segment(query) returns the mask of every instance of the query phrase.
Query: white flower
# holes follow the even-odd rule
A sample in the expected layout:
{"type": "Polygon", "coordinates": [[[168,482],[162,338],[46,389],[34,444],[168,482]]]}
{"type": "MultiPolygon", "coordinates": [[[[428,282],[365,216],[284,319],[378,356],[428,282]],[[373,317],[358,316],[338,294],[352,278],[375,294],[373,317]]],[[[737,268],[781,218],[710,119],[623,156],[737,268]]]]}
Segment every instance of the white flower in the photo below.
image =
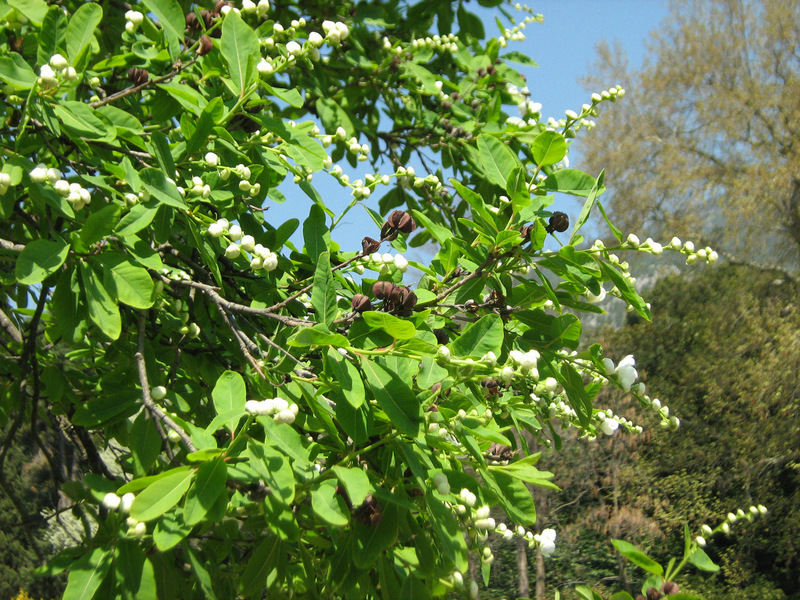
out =
{"type": "Polygon", "coordinates": [[[600,426],[601,431],[605,434],[609,436],[613,434],[619,427],[619,423],[617,420],[610,418],[605,418],[600,426]]]}
{"type": "Polygon", "coordinates": [[[224,231],[223,227],[220,223],[216,222],[209,225],[208,230],[209,235],[213,237],[217,238],[223,235],[224,231]]]}
{"type": "Polygon", "coordinates": [[[695,250],[695,246],[693,242],[691,241],[687,241],[684,245],[684,247],[688,252],[693,253],[695,250]]]}
{"type": "Polygon", "coordinates": [[[257,5],[257,13],[260,18],[264,18],[269,11],[270,5],[269,0],[260,0],[257,5]]]}
{"type": "Polygon", "coordinates": [[[634,248],[638,248],[640,244],[639,237],[632,233],[630,233],[627,238],[627,243],[630,247],[634,248]]]}
{"type": "Polygon", "coordinates": [[[670,242],[669,245],[672,249],[679,250],[682,248],[682,241],[677,237],[673,237],[670,242]]]}
{"type": "Polygon", "coordinates": [[[635,368],[635,358],[631,355],[627,355],[620,361],[615,370],[620,385],[625,392],[629,392],[632,385],[638,377],[638,373],[635,368]]]}
{"type": "Polygon", "coordinates": [[[553,393],[558,389],[558,383],[556,379],[552,377],[547,377],[544,383],[545,388],[548,392],[553,393]]]}
{"type": "Polygon", "coordinates": [[[395,267],[400,271],[405,273],[408,268],[409,264],[407,260],[402,254],[397,254],[393,260],[395,267]]]}
{"type": "Polygon", "coordinates": [[[41,183],[47,181],[47,167],[43,164],[39,164],[30,172],[29,176],[32,182],[41,183]]]}
{"type": "Polygon", "coordinates": [[[708,264],[711,265],[715,264],[718,260],[719,256],[717,252],[712,250],[712,251],[708,253],[707,260],[708,264]]]}
{"type": "Polygon", "coordinates": [[[697,536],[695,539],[699,547],[704,548],[707,544],[705,538],[701,536],[697,536]]]}
{"type": "Polygon", "coordinates": [[[289,409],[285,409],[280,411],[273,417],[275,422],[279,424],[291,424],[295,421],[296,417],[296,413],[289,409]]]}
{"type": "Polygon", "coordinates": [[[463,586],[463,576],[461,572],[457,571],[455,571],[452,575],[452,580],[455,586],[459,588],[463,586]]]}
{"type": "Polygon", "coordinates": [[[477,499],[476,495],[466,488],[462,488],[462,489],[459,495],[465,505],[470,507],[474,507],[475,503],[476,503],[477,499]]]}
{"type": "Polygon", "coordinates": [[[291,40],[286,45],[286,50],[290,55],[297,56],[302,53],[302,47],[297,41],[291,40]]]}
{"type": "Polygon", "coordinates": [[[311,32],[308,37],[308,41],[312,46],[316,47],[320,47],[324,42],[324,38],[317,32],[311,32]]]}
{"type": "Polygon", "coordinates": [[[578,117],[577,113],[574,111],[569,109],[565,111],[565,115],[570,119],[577,119],[578,117]]]}
{"type": "Polygon", "coordinates": [[[604,300],[606,296],[606,291],[601,285],[599,294],[595,294],[588,290],[586,291],[585,295],[589,303],[598,303],[604,300]]]}
{"type": "Polygon", "coordinates": [[[77,77],[77,72],[73,66],[69,66],[61,71],[61,76],[67,81],[74,81],[77,77]]]}
{"type": "Polygon", "coordinates": [[[231,243],[226,249],[225,254],[226,258],[230,259],[234,259],[238,257],[241,253],[241,249],[239,245],[235,243],[231,243]]]}
{"type": "Polygon", "coordinates": [[[152,399],[157,401],[162,400],[166,397],[167,393],[167,389],[163,386],[155,386],[150,388],[150,394],[152,399]]]}
{"type": "Polygon", "coordinates": [[[548,528],[539,533],[540,549],[543,556],[549,556],[553,554],[555,550],[556,530],[548,528]]]}
{"type": "Polygon", "coordinates": [[[251,0],[242,0],[242,12],[246,14],[252,14],[257,11],[257,7],[255,3],[251,0]]]}
{"type": "Polygon", "coordinates": [[[249,252],[253,252],[256,245],[254,237],[251,235],[244,235],[241,239],[241,248],[249,252]]]}
{"type": "Polygon", "coordinates": [[[519,362],[520,368],[526,371],[529,371],[537,366],[538,361],[540,354],[534,350],[530,350],[521,356],[519,362]]]}
{"type": "Polygon", "coordinates": [[[205,161],[214,167],[218,166],[219,162],[219,156],[213,152],[207,152],[204,157],[205,161]]]}
{"type": "Polygon", "coordinates": [[[60,54],[54,54],[49,61],[49,65],[54,69],[58,71],[62,70],[68,67],[68,62],[66,58],[60,54]]]}
{"type": "Polygon", "coordinates": [[[267,271],[272,271],[276,269],[278,265],[278,259],[277,255],[273,252],[269,252],[263,258],[262,268],[267,271]]]}
{"type": "Polygon", "coordinates": [[[257,70],[261,76],[271,75],[274,71],[274,67],[271,62],[263,58],[257,63],[257,70]]]}
{"type": "Polygon", "coordinates": [[[234,224],[229,227],[229,236],[233,241],[237,241],[243,238],[243,233],[241,228],[239,224],[234,224]]]}
{"type": "Polygon", "coordinates": [[[450,361],[451,354],[449,348],[443,345],[438,348],[437,352],[436,357],[438,361],[446,363],[450,361]]]}
{"type": "Polygon", "coordinates": [[[121,502],[121,498],[117,494],[113,493],[107,493],[104,497],[101,504],[109,510],[116,511],[119,507],[121,502]]]}
{"type": "Polygon", "coordinates": [[[125,18],[129,21],[135,26],[141,25],[143,21],[144,16],[141,12],[137,11],[130,10],[125,13],[125,18]]]}
{"type": "Polygon", "coordinates": [[[513,380],[515,375],[515,371],[513,367],[509,366],[506,366],[501,369],[499,373],[499,377],[505,384],[509,384],[513,380]]]}
{"type": "Polygon", "coordinates": [[[146,523],[142,522],[137,522],[136,525],[131,528],[129,528],[128,533],[131,537],[141,538],[146,534],[147,530],[146,523]]]}
{"type": "Polygon", "coordinates": [[[129,492],[123,495],[121,499],[120,508],[120,512],[123,514],[129,514],[133,503],[135,499],[135,495],[129,492]]]}
{"type": "Polygon", "coordinates": [[[701,532],[707,536],[708,536],[712,535],[713,531],[709,525],[705,524],[701,526],[701,532]]]}

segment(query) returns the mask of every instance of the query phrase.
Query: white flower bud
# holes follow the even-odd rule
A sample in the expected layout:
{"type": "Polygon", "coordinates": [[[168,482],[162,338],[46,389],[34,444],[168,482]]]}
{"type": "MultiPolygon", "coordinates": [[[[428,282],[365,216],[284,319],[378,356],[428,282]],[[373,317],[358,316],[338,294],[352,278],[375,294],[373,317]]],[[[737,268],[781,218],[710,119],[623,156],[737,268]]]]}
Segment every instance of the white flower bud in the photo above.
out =
{"type": "Polygon", "coordinates": [[[241,239],[241,248],[249,252],[254,252],[256,244],[253,235],[244,235],[241,239]]]}
{"type": "MultiPolygon", "coordinates": [[[[69,187],[69,183],[64,179],[60,179],[55,182],[54,187],[55,191],[64,197],[68,195],[70,191],[69,187]]],[[[137,199],[138,202],[138,196],[137,199]]]]}
{"type": "Polygon", "coordinates": [[[408,262],[402,254],[398,254],[394,257],[393,262],[396,268],[403,273],[407,271],[409,264],[408,262]]]}
{"type": "Polygon", "coordinates": [[[207,163],[214,167],[218,166],[219,162],[219,158],[217,154],[213,152],[207,152],[204,158],[207,163]]]}
{"type": "Polygon", "coordinates": [[[121,498],[117,494],[113,493],[107,493],[104,497],[101,504],[109,510],[116,511],[119,507],[121,502],[121,498]]]}
{"type": "Polygon", "coordinates": [[[308,37],[308,40],[311,45],[315,47],[320,47],[324,42],[324,38],[317,32],[311,32],[308,37]]]}
{"type": "Polygon", "coordinates": [[[264,18],[269,11],[270,5],[269,0],[260,0],[257,5],[257,14],[260,18],[264,18]]]}
{"type": "Polygon", "coordinates": [[[552,377],[547,377],[544,383],[545,388],[548,392],[553,393],[558,389],[558,383],[556,379],[552,377]]]}
{"type": "Polygon", "coordinates": [[[167,389],[163,386],[155,386],[150,388],[150,392],[151,398],[156,401],[162,400],[166,397],[167,393],[167,389]]]}
{"type": "Polygon", "coordinates": [[[233,241],[237,241],[243,238],[243,234],[242,229],[238,224],[234,224],[229,227],[229,236],[233,241]]]}
{"type": "Polygon", "coordinates": [[[129,514],[133,503],[135,499],[135,495],[129,492],[123,495],[121,499],[120,508],[120,512],[123,514],[129,514]]]}
{"type": "Polygon", "coordinates": [[[209,235],[215,238],[222,236],[224,232],[224,227],[220,223],[216,222],[209,225],[208,230],[209,235]]]}
{"type": "Polygon", "coordinates": [[[268,255],[263,258],[262,268],[267,271],[272,271],[276,269],[278,265],[278,259],[277,255],[273,252],[269,252],[268,255]]]}
{"type": "Polygon", "coordinates": [[[638,248],[640,244],[639,237],[632,233],[630,233],[627,238],[627,243],[630,247],[634,248],[638,248]]]}
{"type": "Polygon", "coordinates": [[[252,14],[257,11],[257,7],[255,3],[251,0],[242,0],[242,6],[241,11],[246,14],[252,14]]]}
{"type": "Polygon", "coordinates": [[[264,76],[272,74],[274,71],[274,67],[271,62],[263,58],[257,63],[257,70],[260,75],[264,76]]]}
{"type": "Polygon", "coordinates": [[[47,179],[47,169],[45,165],[39,164],[30,172],[29,176],[32,181],[38,183],[44,183],[47,179]]]}
{"type": "Polygon", "coordinates": [[[239,245],[232,242],[226,249],[225,254],[226,258],[230,259],[234,259],[238,257],[241,253],[241,249],[239,245]]]}
{"type": "Polygon", "coordinates": [[[286,50],[290,55],[297,56],[302,53],[302,47],[297,41],[291,40],[286,45],[286,50]]]}

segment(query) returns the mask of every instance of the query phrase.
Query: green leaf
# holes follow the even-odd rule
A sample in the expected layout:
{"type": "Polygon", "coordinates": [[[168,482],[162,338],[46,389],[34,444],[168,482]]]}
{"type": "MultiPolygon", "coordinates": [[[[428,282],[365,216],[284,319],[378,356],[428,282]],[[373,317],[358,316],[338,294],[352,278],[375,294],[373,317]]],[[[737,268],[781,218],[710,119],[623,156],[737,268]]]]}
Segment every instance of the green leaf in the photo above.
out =
{"type": "Polygon", "coordinates": [[[310,492],[312,509],[318,518],[331,525],[337,527],[344,527],[348,525],[350,521],[349,512],[342,496],[337,493],[337,483],[332,480],[326,480],[321,482],[319,486],[310,492]]]}
{"type": "MultiPolygon", "coordinates": [[[[87,104],[74,101],[63,100],[54,106],[54,111],[65,130],[74,137],[96,140],[111,141],[116,137],[116,130],[110,122],[87,104]]],[[[82,6],[99,6],[94,4],[85,4],[82,6]]]]}
{"type": "Polygon", "coordinates": [[[151,12],[155,15],[160,23],[168,45],[170,57],[174,63],[180,56],[180,46],[183,41],[184,30],[186,26],[185,18],[182,10],[177,0],[143,0],[143,2],[151,12]]]}
{"type": "Polygon", "coordinates": [[[44,17],[41,30],[38,39],[37,58],[40,65],[46,64],[54,54],[59,53],[66,54],[65,45],[67,30],[67,17],[63,9],[58,6],[51,6],[44,17]]]}
{"type": "Polygon", "coordinates": [[[579,215],[573,226],[572,233],[571,231],[569,244],[573,244],[578,232],[588,219],[597,201],[597,199],[604,189],[603,183],[604,177],[604,171],[601,171],[589,194],[579,215]]]}
{"type": "Polygon", "coordinates": [[[346,348],[350,347],[350,343],[344,335],[330,332],[324,324],[320,324],[315,326],[301,329],[290,337],[287,343],[291,346],[329,346],[346,348]]]}
{"type": "Polygon", "coordinates": [[[177,504],[185,494],[195,477],[195,470],[179,471],[163,477],[150,485],[137,495],[131,507],[131,517],[139,521],[150,521],[159,517],[177,504]]]}
{"type": "Polygon", "coordinates": [[[80,263],[80,272],[86,297],[90,319],[112,340],[117,340],[121,332],[121,317],[117,305],[108,293],[100,280],[89,266],[80,263]]]}
{"type": "Polygon", "coordinates": [[[115,204],[109,204],[98,210],[90,215],[81,229],[80,238],[85,246],[89,247],[112,232],[121,212],[121,208],[115,204]]]}
{"type": "Polygon", "coordinates": [[[243,596],[251,597],[256,595],[260,598],[268,576],[277,566],[279,559],[283,556],[281,539],[277,536],[268,532],[253,552],[250,557],[244,570],[238,580],[239,588],[243,596]]]}
{"type": "Polygon", "coordinates": [[[483,480],[487,485],[497,496],[501,505],[510,518],[523,525],[530,525],[536,522],[536,510],[531,493],[523,482],[504,472],[498,471],[490,471],[485,468],[480,468],[479,471],[483,480]]]}
{"type": "Polygon", "coordinates": [[[314,276],[311,303],[315,311],[316,319],[322,323],[330,327],[338,314],[336,303],[336,289],[334,285],[334,280],[330,262],[330,253],[326,251],[321,253],[317,259],[317,265],[314,276]]]}
{"type": "Polygon", "coordinates": [[[621,274],[614,266],[610,265],[605,262],[601,262],[600,266],[604,276],[611,280],[617,288],[622,296],[636,311],[641,316],[648,321],[652,318],[650,312],[641,296],[638,294],[628,278],[621,274]]]}
{"type": "Polygon", "coordinates": [[[248,451],[252,458],[249,463],[262,479],[273,495],[280,503],[289,506],[295,498],[295,477],[288,458],[267,443],[262,443],[250,438],[248,442],[248,451]]]}
{"type": "Polygon", "coordinates": [[[129,212],[120,219],[115,229],[117,235],[122,237],[136,233],[148,226],[152,222],[156,215],[158,209],[145,207],[142,203],[133,206],[129,212]]]}
{"type": "Polygon", "coordinates": [[[557,163],[565,157],[567,148],[564,136],[557,132],[547,130],[538,135],[531,146],[531,150],[534,160],[540,168],[557,163]]]}
{"type": "Polygon", "coordinates": [[[205,146],[213,129],[224,118],[225,110],[221,97],[216,97],[209,102],[202,111],[196,125],[196,127],[190,138],[187,140],[185,148],[182,154],[185,158],[194,155],[197,151],[205,146]]]}
{"type": "Polygon", "coordinates": [[[26,90],[31,88],[36,82],[38,78],[36,74],[20,54],[16,53],[11,53],[4,56],[0,56],[0,79],[18,90],[26,90]]]}
{"type": "Polygon", "coordinates": [[[509,173],[520,164],[519,160],[509,148],[494,136],[487,134],[482,134],[478,137],[477,145],[482,165],[485,173],[490,182],[504,189],[506,188],[507,181],[509,173]]]}
{"type": "Polygon", "coordinates": [[[429,521],[434,535],[438,542],[438,547],[442,553],[444,559],[457,570],[464,572],[468,569],[468,550],[462,528],[455,518],[451,509],[445,506],[442,502],[431,495],[427,493],[425,500],[430,517],[429,521]]]}
{"type": "Polygon", "coordinates": [[[480,221],[488,229],[497,232],[498,228],[494,220],[489,212],[483,199],[478,193],[466,187],[456,180],[451,178],[450,180],[458,193],[469,205],[472,210],[472,216],[480,221]]]}
{"type": "Polygon", "coordinates": [[[141,400],[138,394],[133,397],[126,397],[104,396],[92,398],[79,406],[71,418],[71,422],[75,425],[84,427],[88,429],[97,429],[103,426],[111,424],[134,414],[139,410],[141,400]]]}
{"type": "Polygon", "coordinates": [[[79,6],[70,19],[67,27],[66,38],[67,51],[70,64],[79,70],[84,54],[89,48],[94,37],[95,30],[103,18],[103,11],[101,5],[87,2],[79,6]]]}
{"type": "Polygon", "coordinates": [[[172,511],[162,516],[158,521],[153,531],[153,540],[158,550],[165,552],[173,548],[191,533],[193,526],[186,524],[182,515],[178,515],[178,511],[172,511]]]}
{"type": "Polygon", "coordinates": [[[533,67],[537,67],[538,65],[534,60],[522,53],[517,51],[510,51],[512,52],[507,52],[502,55],[502,58],[507,61],[510,61],[527,66],[533,67]]]}
{"type": "Polygon", "coordinates": [[[69,244],[62,241],[55,241],[40,239],[29,242],[18,256],[15,267],[15,275],[18,282],[25,285],[29,285],[39,283],[59,269],[64,263],[69,253],[69,244]]]}
{"type": "Polygon", "coordinates": [[[353,524],[356,535],[356,542],[353,548],[353,561],[356,567],[366,570],[381,555],[384,550],[392,545],[397,537],[400,518],[398,505],[389,503],[383,506],[383,517],[377,525],[369,526],[355,520],[353,524]]]}
{"type": "Polygon", "coordinates": [[[349,468],[338,465],[333,467],[334,472],[339,480],[344,486],[352,505],[357,506],[361,505],[364,501],[367,495],[374,489],[365,471],[360,468],[349,468]]]}
{"type": "Polygon", "coordinates": [[[7,4],[11,7],[16,9],[30,21],[35,25],[39,26],[42,25],[48,9],[47,3],[43,0],[8,0],[7,4]]]}
{"type": "Polygon", "coordinates": [[[362,316],[369,327],[382,330],[397,340],[407,340],[415,337],[416,333],[416,329],[410,321],[383,312],[375,311],[365,311],[362,316]]]}
{"type": "Polygon", "coordinates": [[[304,105],[304,101],[303,97],[296,88],[287,89],[266,85],[267,89],[278,98],[295,108],[300,108],[304,105]]]}
{"type": "Polygon", "coordinates": [[[380,407],[386,414],[393,425],[402,433],[412,437],[416,437],[421,419],[421,407],[407,381],[402,380],[396,373],[392,373],[373,361],[363,359],[362,368],[367,376],[367,380],[370,390],[375,397],[380,407]]]}
{"type": "Polygon", "coordinates": [[[161,169],[149,168],[141,170],[140,175],[144,187],[154,199],[163,204],[181,209],[186,209],[187,205],[177,188],[175,184],[167,180],[167,177],[161,169]]]}
{"type": "MultiPolygon", "coordinates": [[[[150,144],[151,150],[156,159],[161,172],[161,177],[166,180],[167,174],[173,178],[176,173],[174,162],[174,158],[171,151],[169,141],[165,134],[159,130],[151,131],[150,138],[150,144]]],[[[154,176],[158,182],[160,178],[154,176]]],[[[149,171],[154,169],[145,169],[149,171]]]]}
{"type": "Polygon", "coordinates": [[[515,478],[538,487],[559,491],[559,487],[549,480],[553,478],[553,473],[546,471],[540,471],[534,466],[540,457],[540,454],[535,454],[509,464],[504,466],[489,466],[490,471],[501,471],[515,478]]]}
{"type": "Polygon", "coordinates": [[[306,251],[310,259],[314,262],[318,261],[320,254],[328,250],[330,236],[326,221],[325,213],[321,207],[315,204],[310,207],[309,215],[303,224],[303,234],[306,251]]]}
{"type": "Polygon", "coordinates": [[[112,551],[105,547],[96,547],[83,556],[70,567],[69,577],[66,588],[62,597],[63,600],[91,600],[108,573],[112,565],[112,551]]]}
{"type": "Polygon", "coordinates": [[[716,572],[720,570],[719,566],[715,564],[703,549],[698,547],[689,557],[689,562],[699,569],[709,572],[716,572]]]}
{"type": "Polygon", "coordinates": [[[220,496],[226,493],[227,469],[225,460],[221,457],[201,465],[197,472],[197,476],[187,494],[184,510],[184,519],[187,525],[194,525],[203,520],[208,512],[220,496]]]}
{"type": "Polygon", "coordinates": [[[614,547],[626,558],[649,573],[659,576],[663,575],[663,568],[657,563],[633,545],[623,540],[613,539],[611,541],[614,547]]]}
{"type": "Polygon", "coordinates": [[[104,259],[104,274],[103,281],[106,289],[112,298],[134,308],[147,309],[153,305],[153,296],[154,283],[147,270],[132,263],[118,255],[110,255],[104,259]],[[111,256],[116,256],[118,260],[111,260],[111,256]]]}
{"type": "Polygon", "coordinates": [[[341,390],[350,405],[354,408],[358,408],[364,404],[365,398],[365,391],[360,373],[356,367],[336,350],[331,348],[327,353],[327,361],[329,368],[330,374],[335,382],[338,389],[341,390]]]}
{"type": "Polygon", "coordinates": [[[162,441],[150,413],[144,409],[136,418],[130,430],[129,441],[132,462],[136,476],[141,477],[146,476],[161,451],[162,441]]]}
{"type": "Polygon", "coordinates": [[[634,599],[629,593],[622,591],[621,591],[612,595],[609,600],[634,600],[634,599]]]}
{"type": "Polygon", "coordinates": [[[501,316],[494,314],[488,314],[475,322],[468,325],[457,339],[451,345],[451,349],[456,356],[468,356],[476,358],[480,358],[490,351],[494,352],[498,357],[501,353],[504,336],[504,331],[501,316]]]}
{"type": "Polygon", "coordinates": [[[235,12],[231,11],[224,18],[221,39],[221,54],[228,65],[235,94],[242,96],[253,80],[253,75],[255,71],[255,63],[260,54],[258,37],[251,27],[244,22],[235,12]]]}
{"type": "Polygon", "coordinates": [[[596,184],[596,179],[588,174],[576,169],[567,168],[555,171],[545,179],[542,188],[547,191],[558,192],[579,196],[588,196],[596,184]]]}
{"type": "MultiPolygon", "coordinates": [[[[221,415],[243,410],[246,400],[246,386],[243,378],[239,373],[232,371],[226,371],[218,378],[212,393],[212,399],[217,414],[221,415]]],[[[232,425],[238,420],[238,416],[227,423],[226,427],[232,431],[232,425]]]]}

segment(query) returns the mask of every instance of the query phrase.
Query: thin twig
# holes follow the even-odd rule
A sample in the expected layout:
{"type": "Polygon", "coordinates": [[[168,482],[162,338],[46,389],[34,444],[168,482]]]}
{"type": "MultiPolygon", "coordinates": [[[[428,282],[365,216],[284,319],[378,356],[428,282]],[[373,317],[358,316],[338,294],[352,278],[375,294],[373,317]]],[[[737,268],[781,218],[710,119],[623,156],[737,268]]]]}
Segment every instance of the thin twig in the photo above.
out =
{"type": "Polygon", "coordinates": [[[250,352],[259,352],[258,346],[251,341],[241,330],[231,317],[227,313],[224,307],[217,303],[217,306],[224,320],[233,333],[236,339],[242,353],[250,364],[263,379],[267,379],[258,363],[250,352]]]}
{"type": "Polygon", "coordinates": [[[4,311],[0,310],[0,324],[3,328],[15,342],[21,343],[23,342],[23,338],[19,330],[10,318],[6,315],[4,311]]]}
{"type": "Polygon", "coordinates": [[[139,311],[138,316],[138,334],[137,351],[135,355],[144,404],[147,409],[158,419],[171,429],[176,432],[183,441],[190,452],[196,452],[197,450],[190,438],[183,429],[168,416],[164,412],[152,399],[146,371],[146,365],[144,355],[145,338],[146,328],[145,321],[146,315],[144,311],[139,311]]]}
{"type": "Polygon", "coordinates": [[[117,100],[136,93],[149,86],[171,80],[186,68],[194,64],[197,59],[193,59],[185,64],[180,64],[170,73],[166,75],[122,90],[103,99],[89,104],[93,109],[108,104],[117,100]]]}

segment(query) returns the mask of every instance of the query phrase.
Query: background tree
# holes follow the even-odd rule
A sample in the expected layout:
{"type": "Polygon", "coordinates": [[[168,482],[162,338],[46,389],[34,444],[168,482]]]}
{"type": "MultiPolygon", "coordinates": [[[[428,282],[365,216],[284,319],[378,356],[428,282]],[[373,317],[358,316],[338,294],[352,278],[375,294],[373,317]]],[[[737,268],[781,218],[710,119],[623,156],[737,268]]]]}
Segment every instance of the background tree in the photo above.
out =
{"type": "Polygon", "coordinates": [[[631,69],[622,53],[607,44],[599,48],[600,56],[586,80],[587,89],[611,77],[624,83],[630,92],[624,104],[605,113],[598,123],[599,135],[588,136],[583,152],[590,171],[603,166],[609,175],[609,210],[625,231],[652,231],[704,240],[714,239],[721,250],[736,260],[778,266],[796,276],[800,251],[800,118],[800,5],[792,0],[681,0],[670,3],[671,16],[652,36],[647,56],[641,69],[631,69]],[[605,142],[613,131],[615,143],[605,142]]]}

